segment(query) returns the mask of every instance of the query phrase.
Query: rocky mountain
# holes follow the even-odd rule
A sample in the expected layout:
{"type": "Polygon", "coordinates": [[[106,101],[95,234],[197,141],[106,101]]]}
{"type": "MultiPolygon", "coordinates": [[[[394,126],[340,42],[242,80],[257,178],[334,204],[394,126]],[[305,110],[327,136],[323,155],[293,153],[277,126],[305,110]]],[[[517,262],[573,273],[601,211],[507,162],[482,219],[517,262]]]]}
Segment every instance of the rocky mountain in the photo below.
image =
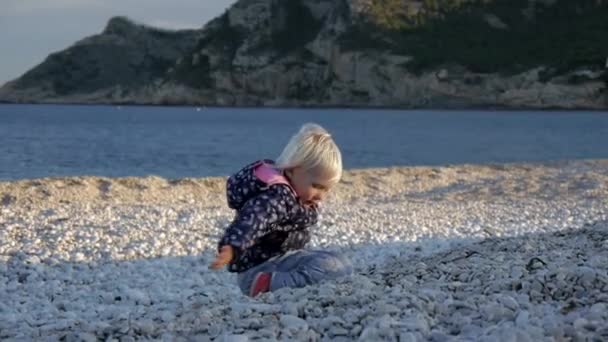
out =
{"type": "Polygon", "coordinates": [[[165,31],[136,24],[125,18],[113,18],[101,34],[84,39],[64,51],[50,55],[44,62],[0,89],[0,101],[14,102],[179,104],[241,106],[339,106],[429,108],[511,107],[520,108],[608,108],[608,0],[512,0],[508,2],[496,0],[241,0],[200,30],[165,31]]]}

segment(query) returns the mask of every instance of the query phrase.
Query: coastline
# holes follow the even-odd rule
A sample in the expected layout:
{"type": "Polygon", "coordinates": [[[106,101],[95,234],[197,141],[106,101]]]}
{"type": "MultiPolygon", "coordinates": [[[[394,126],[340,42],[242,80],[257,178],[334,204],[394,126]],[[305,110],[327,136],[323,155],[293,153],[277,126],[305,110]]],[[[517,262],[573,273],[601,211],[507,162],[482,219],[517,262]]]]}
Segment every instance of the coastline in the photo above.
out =
{"type": "Polygon", "coordinates": [[[582,107],[574,106],[570,107],[556,106],[512,106],[500,105],[440,106],[362,106],[350,106],[346,104],[340,105],[269,105],[249,106],[227,105],[196,103],[169,103],[127,102],[63,102],[59,101],[19,102],[0,100],[0,105],[45,105],[68,106],[112,106],[135,107],[174,107],[176,108],[199,107],[229,109],[308,109],[321,110],[325,109],[332,110],[340,109],[349,110],[376,110],[399,111],[413,111],[418,110],[423,111],[427,110],[438,111],[484,111],[505,112],[510,111],[517,112],[521,111],[562,112],[578,111],[593,112],[608,112],[608,105],[604,107],[582,107]]]}

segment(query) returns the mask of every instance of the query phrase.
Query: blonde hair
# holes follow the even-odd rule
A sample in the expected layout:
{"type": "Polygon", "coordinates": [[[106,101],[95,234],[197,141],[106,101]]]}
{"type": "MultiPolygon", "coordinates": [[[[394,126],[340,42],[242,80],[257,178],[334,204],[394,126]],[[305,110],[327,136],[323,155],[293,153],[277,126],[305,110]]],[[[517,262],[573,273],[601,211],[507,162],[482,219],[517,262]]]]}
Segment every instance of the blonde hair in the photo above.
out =
{"type": "Polygon", "coordinates": [[[279,169],[286,170],[298,167],[302,167],[307,170],[312,170],[318,168],[334,176],[328,181],[336,183],[340,180],[342,173],[342,160],[341,153],[331,136],[324,128],[317,124],[312,123],[308,123],[303,125],[297,133],[293,135],[276,161],[276,165],[279,169]]]}

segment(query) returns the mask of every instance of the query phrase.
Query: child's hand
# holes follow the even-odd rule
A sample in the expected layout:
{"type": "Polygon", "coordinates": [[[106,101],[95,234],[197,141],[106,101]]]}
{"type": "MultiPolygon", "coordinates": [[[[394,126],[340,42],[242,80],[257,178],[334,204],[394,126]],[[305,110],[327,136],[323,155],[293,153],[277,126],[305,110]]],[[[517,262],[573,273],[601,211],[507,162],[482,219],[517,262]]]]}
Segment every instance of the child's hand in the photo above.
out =
{"type": "Polygon", "coordinates": [[[215,260],[212,262],[211,267],[212,269],[216,270],[221,268],[228,264],[233,258],[234,254],[232,246],[227,245],[222,247],[221,248],[219,254],[217,255],[215,260]]]}

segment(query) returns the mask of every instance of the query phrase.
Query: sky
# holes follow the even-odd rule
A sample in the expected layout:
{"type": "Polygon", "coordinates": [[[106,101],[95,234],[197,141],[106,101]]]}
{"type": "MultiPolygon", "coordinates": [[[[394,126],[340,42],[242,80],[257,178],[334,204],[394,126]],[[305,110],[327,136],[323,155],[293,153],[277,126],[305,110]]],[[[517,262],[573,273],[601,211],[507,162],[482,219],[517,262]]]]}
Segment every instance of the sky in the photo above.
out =
{"type": "Polygon", "coordinates": [[[42,62],[50,53],[60,51],[70,46],[78,40],[101,32],[112,16],[126,16],[139,23],[167,29],[200,28],[208,21],[224,12],[236,0],[0,0],[0,86],[8,81],[17,78],[30,69],[42,62]]]}

